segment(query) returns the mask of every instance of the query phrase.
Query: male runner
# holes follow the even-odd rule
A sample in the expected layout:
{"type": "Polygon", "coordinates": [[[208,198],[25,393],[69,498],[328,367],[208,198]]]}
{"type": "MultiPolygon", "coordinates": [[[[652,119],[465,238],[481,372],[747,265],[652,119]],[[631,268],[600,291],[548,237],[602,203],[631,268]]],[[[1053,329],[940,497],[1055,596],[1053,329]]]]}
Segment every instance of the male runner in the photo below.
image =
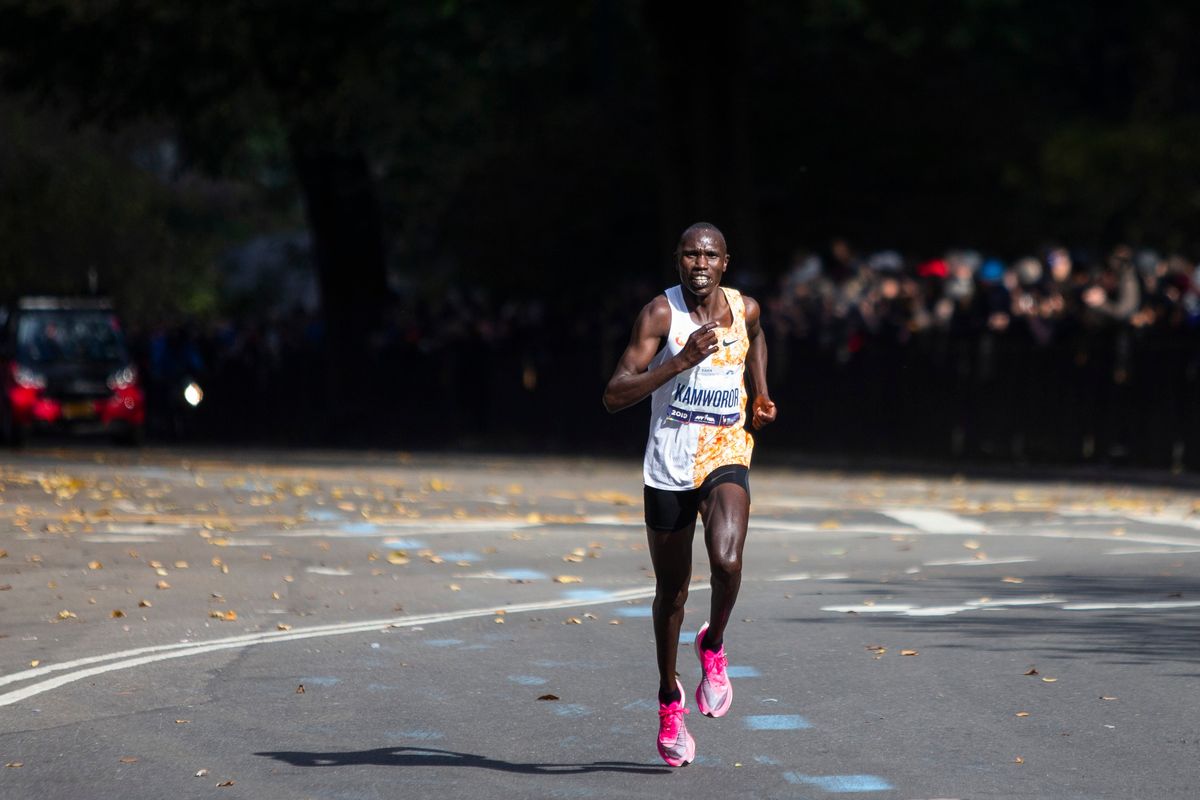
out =
{"type": "Polygon", "coordinates": [[[637,316],[630,342],[606,388],[602,402],[611,414],[652,396],[650,431],[644,459],[644,499],[649,548],[657,579],[653,616],[659,674],[659,753],[669,766],[682,766],[694,760],[696,746],[684,723],[685,699],[676,675],[676,655],[691,575],[692,549],[697,513],[703,518],[712,589],[710,618],[696,635],[695,648],[704,674],[694,694],[700,711],[710,717],[724,716],[733,698],[722,639],[739,590],[750,503],[748,472],[754,440],[745,427],[747,396],[744,374],[747,366],[755,396],[751,420],[755,430],[774,421],[777,413],[766,386],[767,347],[760,328],[760,308],[754,300],[720,284],[729,262],[725,239],[714,225],[699,222],[684,230],[674,255],[681,283],[656,297],[637,316]]]}

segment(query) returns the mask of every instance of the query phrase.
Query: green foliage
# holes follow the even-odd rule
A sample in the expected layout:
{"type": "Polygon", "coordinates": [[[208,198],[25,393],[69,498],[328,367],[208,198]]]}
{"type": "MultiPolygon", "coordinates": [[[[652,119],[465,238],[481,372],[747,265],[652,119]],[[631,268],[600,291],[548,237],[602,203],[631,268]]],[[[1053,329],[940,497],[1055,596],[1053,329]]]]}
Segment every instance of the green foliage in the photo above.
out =
{"type": "Polygon", "coordinates": [[[1122,240],[1177,249],[1191,245],[1192,228],[1200,212],[1200,191],[1194,178],[1200,171],[1200,117],[1185,117],[1164,122],[1117,125],[1079,124],[1059,130],[1045,142],[1041,152],[1041,184],[1047,211],[1066,234],[1088,242],[1122,240]]]}
{"type": "Polygon", "coordinates": [[[216,299],[208,269],[215,242],[212,236],[167,223],[171,218],[195,219],[205,205],[186,191],[173,191],[111,150],[106,138],[93,131],[66,132],[53,115],[32,113],[12,101],[0,105],[0,124],[7,134],[0,144],[0,224],[0,297],[36,292],[87,293],[90,272],[94,270],[100,291],[114,296],[123,312],[134,322],[183,312],[205,315],[213,312],[216,299]]]}
{"type": "Polygon", "coordinates": [[[38,275],[48,252],[64,271],[94,252],[85,242],[108,241],[106,275],[147,270],[146,289],[199,309],[214,303],[207,267],[220,244],[301,221],[296,165],[305,155],[362,157],[377,195],[389,266],[407,282],[465,283],[516,292],[565,293],[625,275],[646,275],[661,263],[661,227],[694,212],[704,217],[728,186],[745,193],[723,207],[740,225],[763,229],[763,270],[778,269],[798,243],[819,247],[830,234],[847,234],[863,243],[932,251],[953,242],[1010,252],[1054,235],[1096,244],[1115,237],[1186,245],[1198,201],[1186,178],[1197,170],[1195,56],[1190,34],[1200,22],[1200,6],[1181,0],[1147,0],[1146,5],[1043,0],[813,0],[809,3],[661,4],[654,0],[501,4],[476,0],[94,0],[0,0],[0,72],[10,86],[66,108],[73,120],[115,131],[160,124],[182,145],[179,173],[170,187],[129,168],[111,134],[90,133],[4,143],[6,170],[40,205],[36,211],[5,199],[0,228],[17,243],[0,257],[8,275],[38,275]],[[33,242],[34,217],[80,244],[33,242]],[[104,239],[102,233],[136,229],[140,243],[104,239]],[[222,189],[199,196],[178,190],[187,182],[222,189]],[[599,263],[558,280],[583,257],[599,263]]]}

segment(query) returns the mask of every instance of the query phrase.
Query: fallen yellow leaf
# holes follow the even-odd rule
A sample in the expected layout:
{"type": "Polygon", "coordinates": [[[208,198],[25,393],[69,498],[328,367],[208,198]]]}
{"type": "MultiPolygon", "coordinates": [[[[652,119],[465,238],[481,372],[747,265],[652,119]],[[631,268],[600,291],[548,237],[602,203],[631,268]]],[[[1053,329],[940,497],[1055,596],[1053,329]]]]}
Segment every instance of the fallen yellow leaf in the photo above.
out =
{"type": "Polygon", "coordinates": [[[569,575],[561,575],[553,577],[553,582],[561,584],[568,584],[581,583],[583,579],[579,576],[569,575]]]}
{"type": "Polygon", "coordinates": [[[103,568],[102,562],[98,561],[92,561],[88,563],[88,568],[92,570],[98,570],[103,568]]]}
{"type": "Polygon", "coordinates": [[[292,625],[285,623],[277,623],[277,630],[284,631],[288,631],[292,629],[292,625]]]}
{"type": "Polygon", "coordinates": [[[570,617],[565,620],[563,624],[573,624],[577,625],[582,624],[582,620],[576,617],[570,617]]]}
{"type": "Polygon", "coordinates": [[[163,580],[159,580],[156,584],[156,588],[161,590],[170,589],[171,585],[167,581],[163,580]]]}
{"type": "Polygon", "coordinates": [[[64,610],[59,611],[57,615],[58,619],[63,620],[77,618],[76,614],[68,610],[64,609],[64,610]]]}
{"type": "Polygon", "coordinates": [[[111,618],[122,618],[126,617],[125,611],[117,609],[110,613],[111,618]]]}
{"type": "Polygon", "coordinates": [[[1025,711],[1021,711],[1016,713],[1017,718],[1018,717],[1026,717],[1030,716],[1030,712],[1025,711]]]}
{"type": "Polygon", "coordinates": [[[900,654],[903,656],[918,656],[919,652],[917,650],[909,649],[902,649],[900,654]]]}

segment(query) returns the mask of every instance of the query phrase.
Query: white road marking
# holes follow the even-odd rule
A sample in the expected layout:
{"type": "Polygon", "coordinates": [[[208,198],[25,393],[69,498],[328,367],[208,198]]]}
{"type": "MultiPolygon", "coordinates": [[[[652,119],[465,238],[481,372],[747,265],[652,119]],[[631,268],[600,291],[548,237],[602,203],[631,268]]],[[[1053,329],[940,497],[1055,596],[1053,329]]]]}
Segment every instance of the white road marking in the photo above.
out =
{"type": "Polygon", "coordinates": [[[1119,556],[1153,554],[1177,554],[1200,553],[1200,548],[1148,547],[1150,548],[1117,548],[1104,551],[1103,555],[1119,556]]]}
{"type": "Polygon", "coordinates": [[[1052,606],[1058,610],[1075,611],[1140,610],[1168,610],[1200,607],[1200,601],[1174,601],[1127,603],[1071,603],[1060,597],[1049,596],[1036,598],[1014,598],[1002,600],[982,600],[968,601],[960,605],[922,607],[918,605],[903,604],[847,605],[824,606],[820,610],[837,613],[853,613],[862,614],[885,613],[914,617],[950,616],[967,611],[996,611],[1011,607],[1052,606]]]}
{"type": "Polygon", "coordinates": [[[764,530],[803,533],[815,533],[839,535],[852,534],[865,534],[869,535],[886,534],[910,534],[917,533],[913,528],[893,525],[883,525],[861,524],[831,526],[817,523],[804,523],[770,519],[752,518],[750,524],[751,531],[756,530],[764,530]]]}
{"type": "MultiPolygon", "coordinates": [[[[141,666],[161,661],[228,649],[304,639],[375,631],[381,628],[407,628],[495,615],[496,606],[453,612],[325,625],[299,630],[260,632],[203,642],[185,642],[145,647],[88,657],[26,670],[0,677],[0,685],[33,679],[56,672],[75,670],[0,695],[0,706],[7,706],[74,682],[112,671],[141,666]]],[[[563,599],[504,606],[507,614],[587,606],[651,598],[655,591],[653,587],[614,591],[606,597],[585,600],[563,599]]],[[[705,590],[705,586],[692,586],[692,591],[705,590]]]]}
{"type": "Polygon", "coordinates": [[[629,519],[620,517],[613,515],[589,515],[581,520],[583,524],[589,525],[623,527],[631,527],[644,528],[644,521],[637,519],[629,519]]]}
{"type": "Polygon", "coordinates": [[[934,566],[982,566],[1033,562],[1039,559],[1032,557],[1017,556],[1002,558],[986,558],[980,559],[974,558],[952,559],[937,560],[924,562],[923,566],[929,567],[934,566]]]}
{"type": "Polygon", "coordinates": [[[778,576],[767,578],[766,581],[777,582],[783,582],[809,580],[845,580],[850,578],[849,574],[845,573],[812,574],[808,573],[795,573],[791,574],[778,576]]]}
{"type": "Polygon", "coordinates": [[[1162,602],[1123,603],[1069,603],[1061,607],[1065,610],[1079,611],[1116,610],[1135,609],[1156,610],[1200,607],[1200,601],[1180,601],[1176,602],[1164,601],[1162,602]]]}
{"type": "Polygon", "coordinates": [[[330,576],[341,576],[339,577],[350,576],[353,574],[350,570],[342,568],[335,568],[315,566],[305,567],[305,572],[311,574],[330,576]]]}
{"type": "Polygon", "coordinates": [[[926,533],[949,534],[979,534],[987,532],[987,528],[980,523],[944,511],[928,509],[900,508],[883,508],[880,512],[897,521],[926,533]]]}

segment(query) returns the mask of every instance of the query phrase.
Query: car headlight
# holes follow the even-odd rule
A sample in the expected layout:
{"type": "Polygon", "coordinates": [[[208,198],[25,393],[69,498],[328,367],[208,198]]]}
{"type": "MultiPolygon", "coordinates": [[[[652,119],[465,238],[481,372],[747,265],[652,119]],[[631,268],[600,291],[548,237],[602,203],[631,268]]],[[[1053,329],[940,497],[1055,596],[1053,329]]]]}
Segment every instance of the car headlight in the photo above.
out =
{"type": "Polygon", "coordinates": [[[46,386],[46,379],[44,375],[19,364],[13,364],[12,373],[14,381],[18,386],[28,389],[44,389],[46,386]]]}
{"type": "Polygon", "coordinates": [[[109,375],[106,381],[107,386],[112,390],[116,390],[128,388],[136,382],[137,378],[137,370],[133,365],[130,365],[118,370],[109,375]]]}
{"type": "Polygon", "coordinates": [[[203,399],[204,395],[202,388],[197,383],[193,381],[186,386],[183,392],[183,396],[185,400],[190,406],[195,407],[199,406],[203,399]]]}

